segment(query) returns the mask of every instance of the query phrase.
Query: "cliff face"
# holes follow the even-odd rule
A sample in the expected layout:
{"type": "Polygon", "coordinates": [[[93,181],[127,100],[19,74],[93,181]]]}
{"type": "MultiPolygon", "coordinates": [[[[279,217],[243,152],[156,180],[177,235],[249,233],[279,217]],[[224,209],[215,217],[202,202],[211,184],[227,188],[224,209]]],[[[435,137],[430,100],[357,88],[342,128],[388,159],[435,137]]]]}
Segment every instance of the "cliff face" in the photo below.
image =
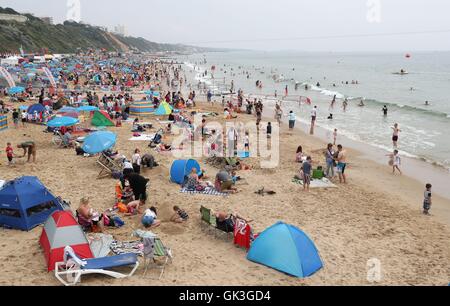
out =
{"type": "MultiPolygon", "coordinates": [[[[151,42],[143,38],[128,37],[124,37],[107,32],[99,27],[72,22],[67,22],[57,25],[50,25],[31,15],[26,14],[28,21],[23,23],[12,21],[4,21],[0,20],[0,52],[10,51],[17,52],[21,46],[27,52],[37,52],[46,49],[54,53],[72,53],[78,48],[86,49],[90,48],[97,49],[103,48],[109,51],[123,51],[134,50],[144,52],[175,51],[182,52],[200,52],[213,51],[208,49],[182,45],[162,44],[151,42]]],[[[0,13],[13,14],[20,14],[9,8],[4,9],[0,7],[0,13]]]]}

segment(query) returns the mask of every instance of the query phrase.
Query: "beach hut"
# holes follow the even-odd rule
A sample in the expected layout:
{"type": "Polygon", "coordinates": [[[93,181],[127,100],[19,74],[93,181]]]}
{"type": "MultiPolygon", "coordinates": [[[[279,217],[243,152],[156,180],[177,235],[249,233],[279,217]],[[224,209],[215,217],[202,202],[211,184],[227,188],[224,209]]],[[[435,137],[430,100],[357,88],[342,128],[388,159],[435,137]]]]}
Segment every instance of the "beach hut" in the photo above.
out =
{"type": "Polygon", "coordinates": [[[64,248],[69,245],[81,259],[89,259],[94,257],[89,245],[88,241],[81,227],[70,211],[59,211],[53,213],[46,221],[40,237],[39,242],[44,251],[44,255],[47,263],[48,271],[53,271],[55,268],[55,263],[64,261],[64,248]]]}
{"type": "Polygon", "coordinates": [[[5,130],[8,129],[8,123],[7,116],[0,116],[0,132],[5,130]]]}
{"type": "Polygon", "coordinates": [[[169,115],[173,112],[173,108],[165,101],[161,103],[158,108],[154,113],[156,115],[160,116],[169,115]]]}
{"type": "Polygon", "coordinates": [[[314,244],[306,234],[296,227],[282,222],[278,222],[261,233],[252,244],[247,256],[248,260],[264,265],[287,274],[301,278],[309,277],[322,268],[323,264],[316,248],[314,244]]]}
{"type": "Polygon", "coordinates": [[[24,176],[13,181],[6,183],[0,190],[0,225],[7,226],[16,229],[28,231],[45,222],[49,216],[55,211],[64,210],[59,200],[35,177],[24,176]]]}
{"type": "Polygon", "coordinates": [[[108,113],[99,110],[94,112],[91,123],[94,126],[98,126],[96,127],[103,126],[101,127],[115,126],[114,122],[112,120],[108,114],[108,113]]]}
{"type": "Polygon", "coordinates": [[[171,181],[178,184],[183,184],[185,177],[185,176],[189,175],[193,167],[197,170],[198,174],[201,170],[199,163],[195,160],[191,159],[188,160],[175,160],[172,165],[170,171],[171,181]]]}
{"type": "Polygon", "coordinates": [[[154,110],[155,111],[152,103],[150,102],[152,101],[141,101],[137,102],[134,102],[130,107],[130,115],[133,116],[147,116],[153,114],[154,110]]]}

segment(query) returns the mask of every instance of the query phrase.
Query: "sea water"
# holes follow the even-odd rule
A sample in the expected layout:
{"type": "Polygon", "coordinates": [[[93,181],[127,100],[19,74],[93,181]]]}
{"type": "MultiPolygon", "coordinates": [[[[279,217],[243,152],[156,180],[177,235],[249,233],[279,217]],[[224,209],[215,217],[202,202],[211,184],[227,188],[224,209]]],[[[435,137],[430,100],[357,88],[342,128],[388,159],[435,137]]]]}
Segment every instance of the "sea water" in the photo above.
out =
{"type": "Polygon", "coordinates": [[[258,52],[254,51],[239,51],[234,52],[218,52],[185,56],[178,59],[186,64],[186,70],[193,89],[197,89],[197,83],[201,82],[217,93],[230,89],[232,79],[235,91],[242,89],[244,94],[264,99],[266,108],[271,109],[280,100],[286,115],[291,109],[296,113],[299,121],[307,124],[310,120],[310,110],[315,104],[318,108],[317,125],[328,131],[327,136],[331,139],[333,130],[338,128],[338,134],[364,144],[388,151],[393,151],[391,126],[398,123],[401,130],[399,144],[400,155],[420,159],[450,171],[450,52],[412,53],[410,58],[401,53],[362,53],[358,54],[344,53],[258,52]],[[345,112],[342,106],[342,102],[346,98],[350,101],[345,112]],[[337,99],[334,109],[329,106],[334,94],[337,99]],[[385,104],[388,108],[388,116],[384,117],[382,109],[385,104]],[[262,81],[262,89],[256,88],[257,80],[262,81]],[[307,96],[312,101],[311,105],[304,103],[307,96]],[[404,75],[398,73],[403,69],[409,73],[404,75]],[[365,107],[357,106],[362,99],[365,107]],[[331,112],[334,120],[327,119],[331,112]],[[288,95],[284,96],[287,85],[288,95]]]}

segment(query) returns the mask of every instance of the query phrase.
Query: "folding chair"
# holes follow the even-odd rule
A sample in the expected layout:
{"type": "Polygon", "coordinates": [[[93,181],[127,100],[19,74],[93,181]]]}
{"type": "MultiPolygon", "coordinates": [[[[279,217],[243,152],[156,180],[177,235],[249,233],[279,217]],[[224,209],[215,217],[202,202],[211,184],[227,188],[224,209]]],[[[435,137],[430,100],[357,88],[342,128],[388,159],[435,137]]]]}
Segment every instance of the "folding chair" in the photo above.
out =
{"type": "Polygon", "coordinates": [[[124,278],[131,277],[135,272],[139,266],[139,262],[136,254],[124,254],[115,256],[82,260],[76,255],[70,246],[66,246],[64,249],[64,261],[55,263],[55,276],[63,285],[67,286],[76,285],[77,283],[81,283],[81,276],[88,274],[102,274],[119,279],[124,278]],[[110,269],[122,267],[126,267],[128,266],[132,266],[132,270],[129,274],[125,274],[113,271],[110,269]]]}
{"type": "Polygon", "coordinates": [[[203,206],[202,205],[200,209],[201,217],[201,226],[207,225],[207,226],[210,230],[211,228],[215,229],[216,227],[216,217],[211,213],[211,209],[209,209],[203,206]]]}
{"type": "Polygon", "coordinates": [[[98,160],[97,159],[97,164],[101,166],[101,170],[97,178],[99,179],[111,176],[114,172],[122,172],[123,170],[123,165],[120,164],[114,160],[103,153],[101,153],[101,154],[98,160]]]}
{"type": "Polygon", "coordinates": [[[150,265],[156,268],[161,270],[159,277],[160,280],[163,275],[166,266],[169,262],[172,263],[172,258],[173,258],[171,249],[165,247],[161,240],[158,238],[144,238],[143,241],[144,245],[144,249],[143,254],[144,252],[145,267],[144,276],[145,276],[150,265]]]}

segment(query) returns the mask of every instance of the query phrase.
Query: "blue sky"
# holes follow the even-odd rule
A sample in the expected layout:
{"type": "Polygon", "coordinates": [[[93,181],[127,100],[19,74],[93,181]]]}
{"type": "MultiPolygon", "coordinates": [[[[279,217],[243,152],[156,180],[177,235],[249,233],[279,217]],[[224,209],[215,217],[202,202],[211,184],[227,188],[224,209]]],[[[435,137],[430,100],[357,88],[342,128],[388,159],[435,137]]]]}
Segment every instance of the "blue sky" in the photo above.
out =
{"type": "MultiPolygon", "coordinates": [[[[81,21],[111,28],[118,24],[125,24],[129,35],[140,36],[156,42],[187,43],[204,46],[272,50],[339,51],[411,51],[450,50],[450,19],[447,15],[450,11],[450,1],[446,0],[309,0],[177,0],[129,0],[125,1],[109,0],[81,0],[81,21]],[[331,38],[337,36],[389,33],[422,32],[433,32],[446,31],[448,32],[408,35],[331,38]],[[379,22],[370,22],[367,17],[369,12],[379,16],[379,22]],[[315,39],[297,39],[311,36],[315,39]]],[[[38,16],[53,16],[56,22],[65,21],[68,9],[68,2],[77,0],[0,0],[0,6],[13,8],[21,12],[30,12],[38,16]]]]}

